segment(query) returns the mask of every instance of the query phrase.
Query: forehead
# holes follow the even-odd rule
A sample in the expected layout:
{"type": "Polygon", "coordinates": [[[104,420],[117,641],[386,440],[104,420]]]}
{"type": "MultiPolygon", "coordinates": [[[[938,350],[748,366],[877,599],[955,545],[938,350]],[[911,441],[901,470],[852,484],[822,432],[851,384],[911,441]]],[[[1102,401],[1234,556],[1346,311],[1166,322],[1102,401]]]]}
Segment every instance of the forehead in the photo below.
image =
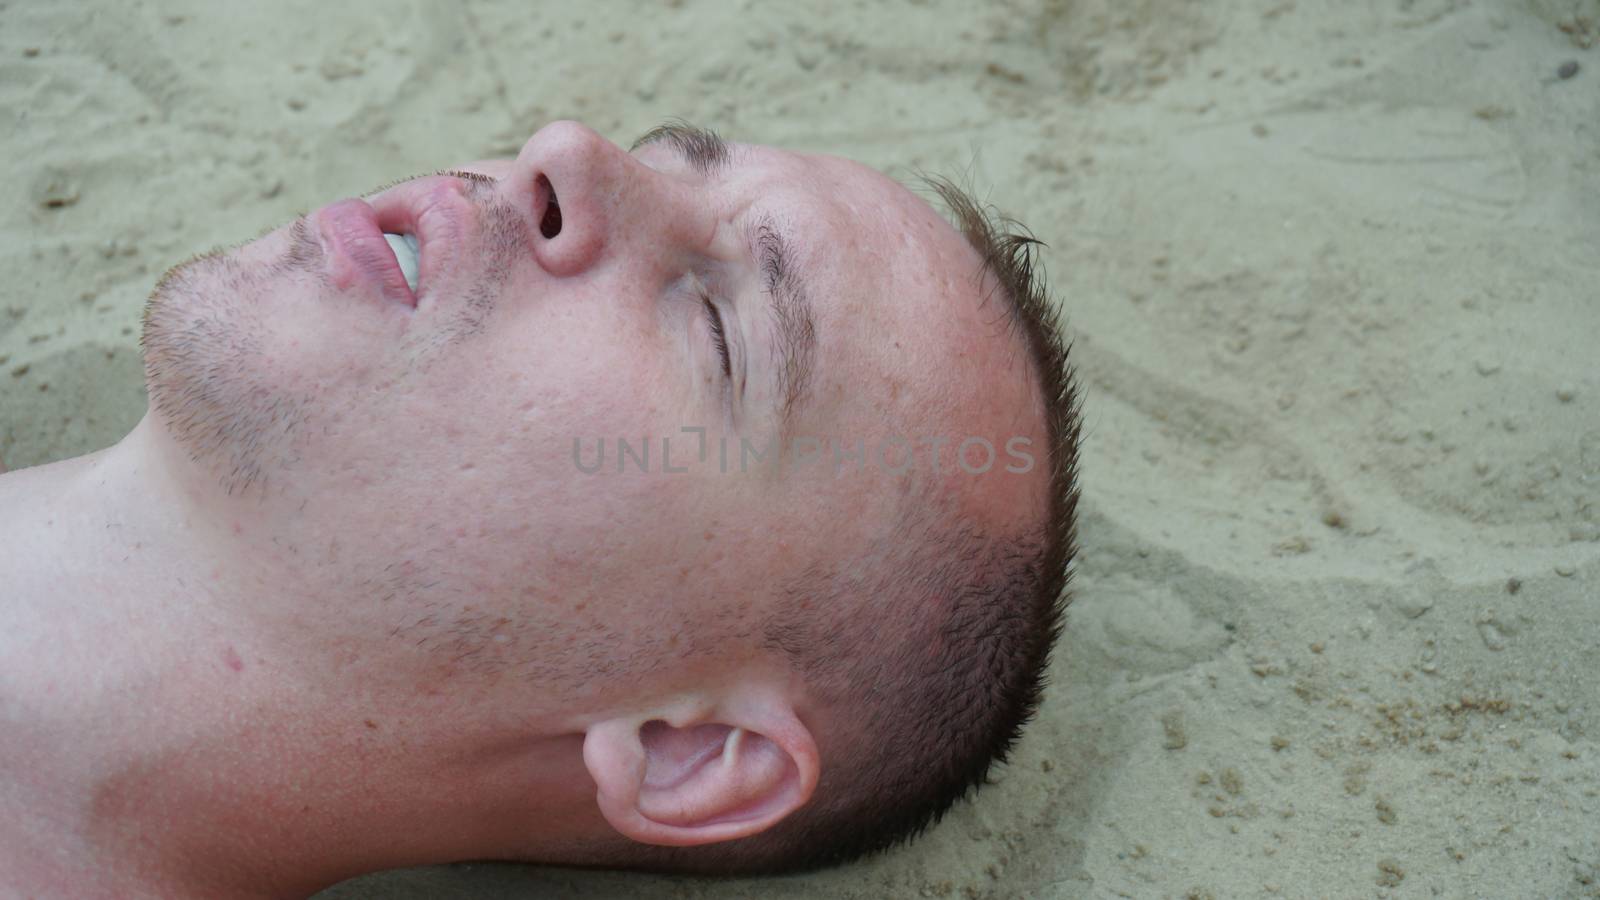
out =
{"type": "Polygon", "coordinates": [[[818,333],[815,393],[796,425],[833,434],[835,429],[875,432],[892,429],[949,434],[994,426],[996,417],[1015,422],[1028,401],[1029,374],[1004,301],[984,274],[982,259],[969,242],[926,201],[886,175],[854,161],[753,145],[736,145],[731,188],[744,188],[788,227],[798,263],[809,275],[818,333]]]}
{"type": "MultiPolygon", "coordinates": [[[[1027,477],[963,477],[952,455],[966,438],[982,438],[998,449],[1019,435],[1044,452],[1043,409],[1030,359],[1006,301],[968,240],[919,196],[881,173],[849,160],[750,147],[744,170],[768,181],[762,197],[793,217],[794,244],[815,277],[813,289],[818,341],[813,397],[796,419],[794,431],[838,438],[846,446],[882,447],[887,438],[900,438],[925,449],[928,438],[944,438],[947,454],[936,465],[926,449],[916,459],[957,508],[984,518],[1035,515],[1043,466],[1027,477]]],[[[905,482],[885,493],[866,483],[837,479],[832,487],[808,484],[846,509],[894,508],[906,491],[905,482]]]]}

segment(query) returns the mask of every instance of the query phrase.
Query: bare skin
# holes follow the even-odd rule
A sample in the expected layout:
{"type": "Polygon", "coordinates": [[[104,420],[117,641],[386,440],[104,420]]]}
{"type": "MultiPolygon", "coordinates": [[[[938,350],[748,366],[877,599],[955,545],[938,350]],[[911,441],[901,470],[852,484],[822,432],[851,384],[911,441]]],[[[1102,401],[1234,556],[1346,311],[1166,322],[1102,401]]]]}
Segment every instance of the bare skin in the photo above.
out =
{"type": "Polygon", "coordinates": [[[115,447],[0,477],[0,616],[0,879],[26,896],[300,896],[362,872],[467,858],[605,864],[628,841],[687,846],[758,834],[807,802],[829,757],[831,719],[789,669],[753,644],[748,631],[775,583],[817,558],[842,558],[892,519],[916,478],[931,478],[962,512],[998,525],[1038,519],[1044,468],[976,477],[923,458],[911,475],[825,465],[733,477],[703,459],[682,473],[583,474],[574,468],[573,438],[670,437],[683,465],[695,426],[709,442],[770,434],[784,416],[782,366],[750,223],[777,223],[807,278],[815,340],[806,395],[794,409],[791,430],[873,443],[886,435],[1024,437],[1045,446],[1024,355],[983,299],[977,255],[920,199],[874,171],[843,160],[736,144],[726,167],[706,172],[663,142],[628,153],[578,124],[557,122],[535,133],[516,159],[464,166],[470,174],[400,184],[370,203],[427,212],[451,239],[426,250],[415,309],[339,257],[313,216],[223,255],[182,266],[160,285],[145,334],[153,410],[115,447]],[[724,375],[701,293],[717,303],[743,379],[724,375]],[[548,191],[559,196],[560,233],[548,235],[548,191]]]}

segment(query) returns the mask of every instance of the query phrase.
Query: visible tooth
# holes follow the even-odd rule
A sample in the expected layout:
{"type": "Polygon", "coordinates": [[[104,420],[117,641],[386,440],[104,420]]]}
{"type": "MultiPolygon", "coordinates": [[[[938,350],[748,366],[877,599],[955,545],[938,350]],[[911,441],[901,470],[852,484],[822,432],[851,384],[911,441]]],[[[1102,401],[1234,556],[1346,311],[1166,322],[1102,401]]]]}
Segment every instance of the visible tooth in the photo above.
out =
{"type": "Polygon", "coordinates": [[[417,289],[419,262],[417,238],[413,235],[400,235],[385,233],[384,236],[394,252],[405,279],[412,291],[417,289]]]}

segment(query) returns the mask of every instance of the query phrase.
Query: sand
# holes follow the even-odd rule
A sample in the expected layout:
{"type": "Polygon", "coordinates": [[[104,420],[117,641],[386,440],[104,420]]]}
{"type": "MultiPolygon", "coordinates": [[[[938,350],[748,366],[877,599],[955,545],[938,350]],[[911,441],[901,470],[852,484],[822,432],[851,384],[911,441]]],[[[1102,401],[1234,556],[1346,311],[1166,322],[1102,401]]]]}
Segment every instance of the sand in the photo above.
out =
{"type": "Polygon", "coordinates": [[[905,177],[918,168],[959,175],[1040,235],[1086,390],[1082,541],[1069,624],[1042,715],[995,783],[909,849],[841,870],[783,880],[714,882],[479,864],[373,876],[327,891],[327,898],[402,897],[1600,897],[1600,78],[1600,3],[1593,0],[1389,0],[1330,5],[1303,0],[819,3],[806,6],[675,2],[640,10],[626,4],[260,3],[0,4],[1,165],[0,454],[15,469],[113,444],[145,409],[136,340],[140,305],[159,273],[194,252],[247,238],[327,201],[450,164],[513,153],[541,122],[573,116],[624,142],[671,114],[717,127],[733,138],[851,155],[905,177]]]}

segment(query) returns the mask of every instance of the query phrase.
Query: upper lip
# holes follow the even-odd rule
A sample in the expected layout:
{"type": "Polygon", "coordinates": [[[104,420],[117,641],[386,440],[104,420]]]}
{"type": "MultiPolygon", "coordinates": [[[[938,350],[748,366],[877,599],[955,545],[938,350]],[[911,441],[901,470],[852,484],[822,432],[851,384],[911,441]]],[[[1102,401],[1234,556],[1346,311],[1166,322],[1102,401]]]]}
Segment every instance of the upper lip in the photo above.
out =
{"type": "Polygon", "coordinates": [[[375,211],[380,229],[386,233],[414,235],[418,245],[418,272],[416,292],[419,308],[458,254],[474,223],[470,203],[466,198],[467,184],[463,179],[441,175],[418,178],[394,186],[367,200],[375,211]]]}

